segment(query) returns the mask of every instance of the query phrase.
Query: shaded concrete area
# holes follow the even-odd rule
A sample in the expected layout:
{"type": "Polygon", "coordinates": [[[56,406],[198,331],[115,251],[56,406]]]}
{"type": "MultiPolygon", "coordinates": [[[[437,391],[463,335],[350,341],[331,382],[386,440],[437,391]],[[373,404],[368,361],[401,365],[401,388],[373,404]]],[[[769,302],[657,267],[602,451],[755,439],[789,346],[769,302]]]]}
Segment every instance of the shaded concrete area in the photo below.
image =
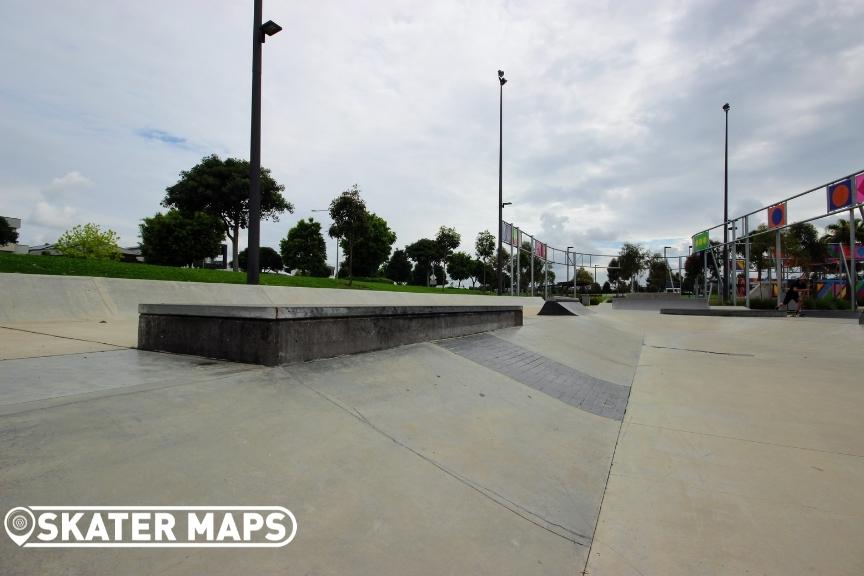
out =
{"type": "Polygon", "coordinates": [[[686,317],[612,311],[606,319],[644,329],[646,336],[587,569],[590,575],[811,574],[855,575],[864,573],[864,497],[860,488],[864,483],[864,355],[864,333],[854,320],[715,318],[686,317]]]}
{"type": "Polygon", "coordinates": [[[629,293],[613,299],[612,305],[615,310],[632,310],[657,311],[664,308],[673,309],[708,309],[709,307],[705,299],[685,296],[669,293],[629,293]]]}
{"type": "MultiPolygon", "coordinates": [[[[621,422],[592,414],[434,344],[418,344],[389,350],[275,368],[261,367],[133,350],[121,350],[2,361],[0,393],[0,508],[26,504],[250,505],[272,503],[290,508],[299,521],[298,537],[286,548],[267,550],[23,550],[0,538],[0,565],[14,573],[167,574],[299,573],[304,574],[572,574],[585,564],[621,422]]],[[[585,365],[582,372],[599,377],[592,365],[585,365]]]]}

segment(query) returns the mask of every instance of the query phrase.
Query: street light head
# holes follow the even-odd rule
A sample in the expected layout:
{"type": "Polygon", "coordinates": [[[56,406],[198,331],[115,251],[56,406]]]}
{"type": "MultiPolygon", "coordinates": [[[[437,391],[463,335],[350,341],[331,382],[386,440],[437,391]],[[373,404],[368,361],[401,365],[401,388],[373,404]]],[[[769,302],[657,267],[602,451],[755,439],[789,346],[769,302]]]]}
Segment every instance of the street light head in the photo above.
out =
{"type": "Polygon", "coordinates": [[[569,246],[568,245],[567,250],[573,249],[575,247],[573,246],[569,246]]]}
{"type": "Polygon", "coordinates": [[[722,108],[727,114],[731,107],[730,107],[729,103],[725,103],[722,108]]]}
{"type": "Polygon", "coordinates": [[[498,70],[498,76],[499,78],[503,78],[504,74],[504,71],[500,70],[498,70]]]}
{"type": "Polygon", "coordinates": [[[267,36],[272,36],[281,31],[282,27],[276,23],[271,20],[269,20],[261,25],[261,30],[264,34],[261,39],[262,39],[262,44],[267,36]]]}
{"type": "Polygon", "coordinates": [[[509,205],[512,205],[512,202],[505,202],[501,204],[501,206],[502,208],[509,205]]]}
{"type": "Polygon", "coordinates": [[[507,81],[505,78],[501,77],[502,78],[499,78],[500,85],[503,87],[504,83],[505,85],[507,81]]]}

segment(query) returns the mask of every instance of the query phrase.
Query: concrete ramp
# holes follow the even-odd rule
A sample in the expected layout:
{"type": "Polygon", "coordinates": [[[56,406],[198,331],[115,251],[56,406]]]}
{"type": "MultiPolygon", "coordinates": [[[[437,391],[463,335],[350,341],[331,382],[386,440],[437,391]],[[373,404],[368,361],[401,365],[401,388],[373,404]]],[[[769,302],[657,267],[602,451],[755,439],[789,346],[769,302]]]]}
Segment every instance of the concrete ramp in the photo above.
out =
{"type": "Polygon", "coordinates": [[[542,307],[537,314],[539,316],[577,316],[592,313],[587,307],[577,300],[573,299],[552,299],[544,302],[542,307]]]}
{"type": "Polygon", "coordinates": [[[613,299],[613,310],[628,310],[659,311],[664,308],[673,309],[706,309],[709,307],[706,299],[688,297],[675,294],[661,293],[632,293],[622,297],[613,299]]]}

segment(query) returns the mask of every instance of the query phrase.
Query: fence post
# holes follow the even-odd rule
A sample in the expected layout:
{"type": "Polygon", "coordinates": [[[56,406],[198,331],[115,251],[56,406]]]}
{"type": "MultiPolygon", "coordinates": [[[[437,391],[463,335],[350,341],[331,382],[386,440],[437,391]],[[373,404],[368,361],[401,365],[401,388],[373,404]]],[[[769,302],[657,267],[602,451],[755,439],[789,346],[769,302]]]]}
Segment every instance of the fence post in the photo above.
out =
{"type": "Polygon", "coordinates": [[[775,253],[775,264],[777,288],[777,305],[779,306],[782,301],[782,275],[781,268],[782,264],[781,247],[781,232],[779,228],[776,230],[775,253]]]}
{"type": "Polygon", "coordinates": [[[750,246],[749,223],[749,217],[744,217],[743,229],[745,240],[745,266],[744,275],[745,297],[745,305],[748,309],[750,306],[750,292],[751,292],[749,283],[750,267],[750,246]]]}
{"type": "Polygon", "coordinates": [[[535,297],[534,274],[534,265],[535,241],[532,235],[531,240],[531,247],[530,270],[531,297],[535,297]]]}
{"type": "MultiPolygon", "coordinates": [[[[855,245],[856,239],[855,216],[854,208],[849,210],[850,244],[850,267],[849,271],[850,287],[850,298],[851,310],[857,310],[857,298],[856,289],[857,285],[855,245]]],[[[841,255],[842,253],[842,245],[841,247],[841,255]]]]}

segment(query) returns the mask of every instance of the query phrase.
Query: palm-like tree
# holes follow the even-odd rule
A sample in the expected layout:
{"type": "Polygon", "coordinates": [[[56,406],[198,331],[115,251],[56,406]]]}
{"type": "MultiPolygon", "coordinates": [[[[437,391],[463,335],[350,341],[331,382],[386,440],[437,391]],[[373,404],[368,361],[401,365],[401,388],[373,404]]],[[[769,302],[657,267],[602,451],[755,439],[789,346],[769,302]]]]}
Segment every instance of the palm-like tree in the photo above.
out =
{"type": "MultiPolygon", "coordinates": [[[[836,223],[826,226],[826,232],[822,237],[822,242],[833,243],[848,244],[850,233],[850,225],[848,220],[844,219],[839,219],[836,223]]],[[[857,242],[864,241],[864,219],[856,219],[856,229],[855,233],[857,242]]]]}

